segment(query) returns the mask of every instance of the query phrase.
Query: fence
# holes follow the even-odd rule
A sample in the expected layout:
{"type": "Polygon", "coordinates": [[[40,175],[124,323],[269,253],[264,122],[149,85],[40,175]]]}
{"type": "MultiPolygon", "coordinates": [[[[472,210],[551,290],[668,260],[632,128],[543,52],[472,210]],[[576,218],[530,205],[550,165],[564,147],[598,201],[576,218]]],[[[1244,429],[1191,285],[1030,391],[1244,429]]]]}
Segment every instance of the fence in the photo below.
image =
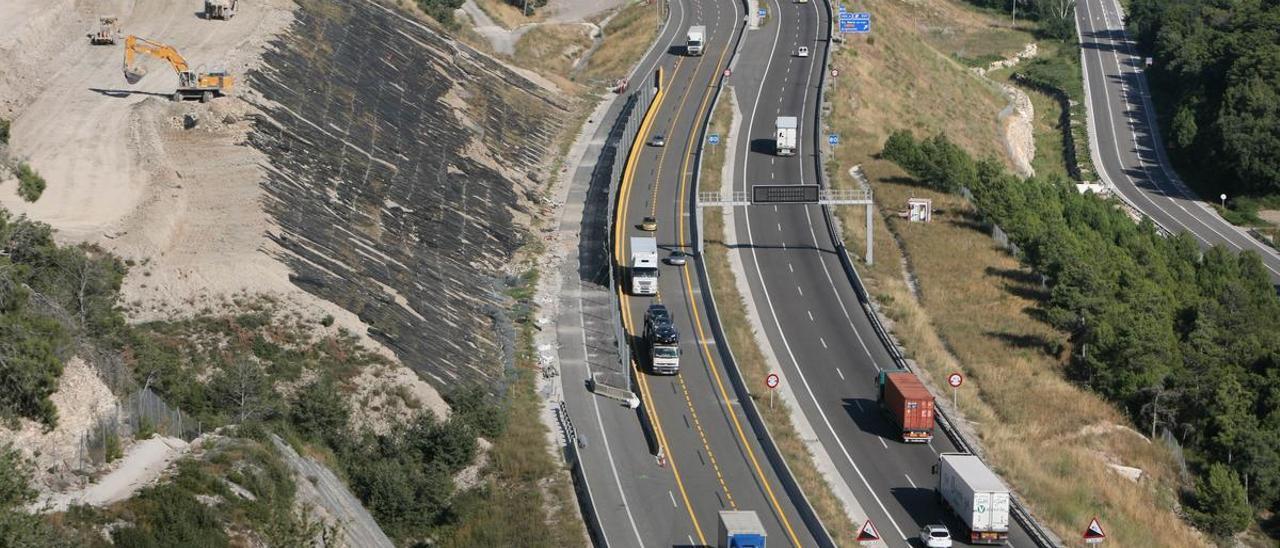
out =
{"type": "Polygon", "coordinates": [[[112,411],[98,417],[89,431],[81,435],[78,453],[78,468],[98,465],[119,457],[122,439],[128,437],[146,437],[154,433],[180,438],[189,442],[202,434],[202,423],[168,404],[148,388],[144,388],[117,404],[112,411]]]}

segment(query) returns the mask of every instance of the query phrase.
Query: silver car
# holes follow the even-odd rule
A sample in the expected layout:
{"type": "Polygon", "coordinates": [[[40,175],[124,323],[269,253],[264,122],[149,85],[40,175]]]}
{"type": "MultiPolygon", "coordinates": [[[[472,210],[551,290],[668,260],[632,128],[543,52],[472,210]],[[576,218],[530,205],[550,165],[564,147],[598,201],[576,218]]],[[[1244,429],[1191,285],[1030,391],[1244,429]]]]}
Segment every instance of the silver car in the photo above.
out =
{"type": "Polygon", "coordinates": [[[675,250],[667,257],[666,261],[669,265],[678,266],[683,266],[687,264],[688,256],[685,252],[679,250],[675,250]]]}

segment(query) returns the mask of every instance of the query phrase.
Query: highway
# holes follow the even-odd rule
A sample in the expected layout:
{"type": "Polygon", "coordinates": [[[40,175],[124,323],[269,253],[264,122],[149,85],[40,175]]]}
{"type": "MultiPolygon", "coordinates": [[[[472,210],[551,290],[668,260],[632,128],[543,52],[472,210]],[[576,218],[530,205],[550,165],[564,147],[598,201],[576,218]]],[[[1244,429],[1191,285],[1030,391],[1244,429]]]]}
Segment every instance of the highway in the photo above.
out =
{"type": "MultiPolygon", "coordinates": [[[[741,255],[749,285],[745,292],[760,314],[766,338],[808,422],[860,506],[890,546],[907,545],[925,524],[945,522],[954,533],[963,530],[936,501],[932,468],[939,452],[956,451],[940,431],[929,445],[907,445],[895,440],[895,432],[876,406],[874,378],[879,369],[896,367],[870,324],[836,255],[819,206],[763,206],[734,208],[734,225],[741,255]]],[[[773,36],[755,36],[744,48],[734,74],[735,82],[761,82],[760,86],[742,87],[736,91],[745,120],[733,154],[735,189],[746,190],[754,184],[816,184],[818,164],[813,128],[828,14],[820,2],[801,4],[768,2],[768,7],[776,16],[773,36]],[[797,156],[779,157],[773,154],[773,131],[776,116],[799,116],[801,142],[797,156]],[[790,55],[801,45],[814,52],[808,59],[790,55]]],[[[1027,534],[1014,523],[1010,537],[1011,546],[1033,546],[1027,534]]]]}
{"type": "Polygon", "coordinates": [[[1260,255],[1274,282],[1280,283],[1280,254],[1224,220],[1180,181],[1170,165],[1160,139],[1146,79],[1142,71],[1145,62],[1125,32],[1122,12],[1116,0],[1082,0],[1077,4],[1076,15],[1083,55],[1092,155],[1103,179],[1129,202],[1169,232],[1190,232],[1202,246],[1222,245],[1236,251],[1254,251],[1260,255]]]}
{"type": "MultiPolygon", "coordinates": [[[[623,295],[624,323],[633,338],[641,334],[645,309],[653,302],[662,302],[670,309],[681,335],[681,373],[675,376],[637,375],[637,386],[676,484],[675,502],[688,513],[671,526],[694,529],[690,543],[714,544],[719,510],[755,510],[764,524],[773,545],[815,546],[815,542],[777,480],[744,416],[723,367],[722,351],[714,345],[700,290],[692,275],[693,264],[683,267],[662,265],[657,298],[623,295]]],[[[650,235],[637,228],[646,215],[658,218],[656,236],[661,250],[692,249],[688,210],[695,149],[711,104],[715,81],[727,65],[744,17],[743,5],[735,0],[696,0],[687,5],[688,13],[681,30],[698,24],[707,26],[706,50],[702,56],[684,56],[682,47],[673,47],[664,62],[667,86],[649,128],[642,127],[642,136],[665,135],[665,147],[644,147],[636,158],[634,178],[624,178],[620,194],[617,258],[622,265],[630,260],[629,237],[650,235]]],[[[640,356],[638,363],[645,368],[647,360],[640,356]]],[[[632,345],[639,352],[644,345],[632,345]]]]}

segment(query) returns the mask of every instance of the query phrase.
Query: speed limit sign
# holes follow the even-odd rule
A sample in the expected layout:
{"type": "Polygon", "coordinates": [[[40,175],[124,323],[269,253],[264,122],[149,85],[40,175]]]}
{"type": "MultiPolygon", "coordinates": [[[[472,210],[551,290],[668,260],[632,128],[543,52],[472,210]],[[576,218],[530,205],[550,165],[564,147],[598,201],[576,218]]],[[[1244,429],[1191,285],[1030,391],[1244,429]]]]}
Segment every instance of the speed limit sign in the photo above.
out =
{"type": "Polygon", "coordinates": [[[780,380],[778,375],[772,373],[766,376],[766,385],[771,389],[776,388],[779,384],[780,380]]]}
{"type": "Polygon", "coordinates": [[[960,373],[956,372],[950,374],[947,379],[950,386],[957,388],[962,385],[963,381],[963,377],[960,373]]]}

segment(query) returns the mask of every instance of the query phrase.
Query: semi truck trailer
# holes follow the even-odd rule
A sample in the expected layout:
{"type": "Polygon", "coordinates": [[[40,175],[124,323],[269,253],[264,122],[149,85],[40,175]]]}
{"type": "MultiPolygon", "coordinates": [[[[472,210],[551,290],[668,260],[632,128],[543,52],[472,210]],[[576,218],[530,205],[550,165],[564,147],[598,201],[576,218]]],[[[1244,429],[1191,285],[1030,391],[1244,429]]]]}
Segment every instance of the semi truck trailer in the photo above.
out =
{"type": "Polygon", "coordinates": [[[1009,529],[1010,492],[1000,479],[976,456],[968,453],[942,453],[936,468],[938,480],[937,492],[944,504],[956,515],[967,530],[969,544],[1003,544],[1007,541],[1009,529]]]}
{"type": "Polygon", "coordinates": [[[720,511],[719,515],[718,538],[717,547],[722,548],[766,548],[766,532],[756,513],[752,511],[720,511]]]}
{"type": "Polygon", "coordinates": [[[935,420],[934,399],[928,390],[913,373],[906,371],[881,371],[877,376],[878,395],[877,400],[881,407],[899,429],[902,441],[926,443],[932,439],[935,420]]]}
{"type": "Polygon", "coordinates": [[[798,121],[797,117],[791,116],[777,117],[775,127],[776,154],[779,156],[789,156],[795,154],[797,145],[797,135],[798,121]]]}
{"type": "Polygon", "coordinates": [[[658,287],[658,255],[656,239],[649,237],[631,237],[631,265],[630,269],[631,291],[632,295],[656,295],[658,287]]]}

